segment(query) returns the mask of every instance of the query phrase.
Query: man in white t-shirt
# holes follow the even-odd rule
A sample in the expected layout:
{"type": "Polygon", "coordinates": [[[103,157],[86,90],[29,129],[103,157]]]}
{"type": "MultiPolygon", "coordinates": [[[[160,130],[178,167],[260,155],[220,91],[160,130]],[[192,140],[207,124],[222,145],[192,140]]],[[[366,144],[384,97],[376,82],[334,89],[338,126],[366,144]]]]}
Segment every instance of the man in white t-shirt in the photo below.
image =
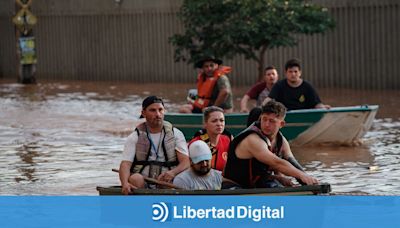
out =
{"type": "Polygon", "coordinates": [[[191,168],[186,170],[182,172],[174,178],[173,184],[178,187],[189,190],[217,190],[221,189],[222,177],[221,171],[217,170],[211,168],[211,161],[212,157],[210,148],[205,142],[201,140],[197,140],[190,144],[189,149],[190,158],[191,162],[191,168]]]}
{"type": "Polygon", "coordinates": [[[189,167],[190,163],[189,159],[187,146],[185,138],[182,132],[174,127],[168,122],[164,121],[164,104],[161,98],[154,96],[150,96],[143,100],[141,114],[147,120],[137,126],[132,134],[128,136],[127,140],[125,144],[119,171],[119,175],[122,187],[122,193],[129,194],[132,189],[147,187],[143,176],[149,177],[168,182],[172,182],[175,176],[189,167]]]}

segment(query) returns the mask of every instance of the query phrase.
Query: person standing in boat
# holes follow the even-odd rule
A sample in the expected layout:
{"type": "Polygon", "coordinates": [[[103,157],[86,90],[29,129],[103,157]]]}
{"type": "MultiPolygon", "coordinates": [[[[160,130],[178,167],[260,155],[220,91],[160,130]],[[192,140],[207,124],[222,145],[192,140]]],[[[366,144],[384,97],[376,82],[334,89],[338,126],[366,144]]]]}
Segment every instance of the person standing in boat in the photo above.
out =
{"type": "Polygon", "coordinates": [[[204,128],[195,133],[194,137],[192,139],[189,143],[189,147],[193,142],[200,140],[203,141],[207,144],[210,149],[212,153],[211,168],[216,169],[221,171],[224,169],[227,159],[227,153],[230,143],[233,138],[231,134],[225,130],[225,119],[223,111],[220,107],[212,106],[205,108],[203,115],[204,128]]]}
{"type": "Polygon", "coordinates": [[[285,65],[285,73],[286,79],[281,80],[276,83],[273,87],[268,96],[264,101],[265,103],[273,99],[279,102],[283,103],[288,110],[306,109],[319,108],[325,108],[329,109],[331,106],[322,103],[319,96],[317,92],[310,83],[306,81],[301,78],[302,73],[301,64],[300,60],[296,59],[292,59],[287,61],[285,65]]]}
{"type": "Polygon", "coordinates": [[[196,63],[194,67],[201,69],[199,74],[197,78],[197,97],[192,104],[188,104],[184,105],[180,108],[179,112],[184,113],[202,113],[205,108],[212,105],[220,107],[224,110],[225,113],[229,113],[233,111],[233,101],[231,87],[227,74],[231,72],[231,67],[221,66],[222,60],[216,58],[210,57],[206,57],[196,63]]]}
{"type": "Polygon", "coordinates": [[[262,103],[267,97],[273,86],[278,80],[279,76],[278,75],[277,69],[273,66],[269,66],[265,68],[263,81],[257,83],[248,90],[241,100],[240,107],[240,111],[245,113],[249,112],[248,106],[248,102],[251,98],[252,99],[256,100],[256,107],[261,107],[262,103]]]}
{"type": "Polygon", "coordinates": [[[274,101],[270,101],[262,107],[262,112],[259,121],[250,126],[242,132],[231,142],[228,153],[228,158],[223,175],[228,181],[223,181],[223,188],[239,187],[240,188],[268,188],[273,187],[292,186],[291,180],[283,175],[294,177],[304,184],[310,185],[319,183],[316,179],[306,174],[294,158],[287,140],[279,133],[279,129],[283,127],[286,109],[281,103],[274,101]]]}
{"type": "Polygon", "coordinates": [[[139,124],[131,135],[129,135],[125,144],[119,171],[119,175],[123,193],[128,194],[134,189],[147,187],[145,182],[143,176],[154,178],[162,181],[171,182],[176,175],[188,168],[190,164],[187,146],[185,138],[182,132],[174,127],[168,122],[164,120],[164,104],[161,98],[154,96],[149,96],[143,100],[141,113],[146,121],[139,124]]]}
{"type": "Polygon", "coordinates": [[[191,168],[184,171],[177,175],[174,179],[173,184],[178,187],[189,190],[220,190],[222,181],[222,175],[221,171],[217,170],[211,168],[211,161],[212,157],[211,152],[207,144],[201,140],[197,140],[189,145],[189,153],[191,164],[191,168]]]}

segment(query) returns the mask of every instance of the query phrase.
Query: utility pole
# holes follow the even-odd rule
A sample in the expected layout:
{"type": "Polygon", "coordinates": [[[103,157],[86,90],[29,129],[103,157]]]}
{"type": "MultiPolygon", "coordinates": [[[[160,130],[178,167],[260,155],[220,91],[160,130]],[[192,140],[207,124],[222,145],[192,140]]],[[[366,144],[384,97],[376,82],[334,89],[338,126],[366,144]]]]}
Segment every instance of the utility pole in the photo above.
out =
{"type": "Polygon", "coordinates": [[[37,17],[30,12],[30,7],[32,3],[32,0],[16,0],[16,15],[12,19],[12,20],[16,27],[16,39],[18,78],[18,82],[26,84],[32,83],[36,82],[35,74],[36,70],[36,64],[37,62],[35,46],[35,39],[33,33],[33,27],[37,22],[37,17]]]}

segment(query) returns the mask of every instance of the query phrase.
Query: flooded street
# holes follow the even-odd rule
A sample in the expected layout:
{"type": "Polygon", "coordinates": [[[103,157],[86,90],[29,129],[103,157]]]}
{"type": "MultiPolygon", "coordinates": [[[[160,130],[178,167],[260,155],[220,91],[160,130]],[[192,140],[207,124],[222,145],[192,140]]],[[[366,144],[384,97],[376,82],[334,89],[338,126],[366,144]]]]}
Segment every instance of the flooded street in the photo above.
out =
{"type": "MultiPolygon", "coordinates": [[[[184,103],[187,91],[193,85],[137,84],[125,82],[40,81],[38,85],[21,85],[8,80],[0,80],[0,195],[97,195],[96,185],[119,185],[118,175],[112,172],[111,168],[118,168],[125,138],[133,129],[134,124],[140,114],[142,99],[151,93],[165,98],[167,111],[176,112],[178,106],[184,103]]],[[[334,192],[362,192],[374,194],[393,194],[400,195],[400,91],[366,91],[319,89],[320,95],[323,101],[334,106],[345,106],[367,104],[379,104],[380,108],[372,128],[363,139],[362,145],[350,147],[307,147],[293,148],[295,155],[308,171],[322,182],[330,183],[334,192]]],[[[234,88],[236,109],[239,107],[239,100],[247,88],[234,88]]]]}

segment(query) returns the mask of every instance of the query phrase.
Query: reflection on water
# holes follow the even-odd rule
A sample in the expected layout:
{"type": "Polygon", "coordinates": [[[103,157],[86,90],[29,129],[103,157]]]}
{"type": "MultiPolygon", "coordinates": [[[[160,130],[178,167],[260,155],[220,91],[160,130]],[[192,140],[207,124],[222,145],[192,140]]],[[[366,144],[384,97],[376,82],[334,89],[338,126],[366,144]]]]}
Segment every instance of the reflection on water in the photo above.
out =
{"type": "MultiPolygon", "coordinates": [[[[119,185],[118,176],[110,170],[119,166],[119,161],[125,138],[130,132],[140,113],[142,98],[150,94],[154,94],[164,97],[168,111],[176,111],[178,106],[183,103],[187,91],[191,85],[175,85],[96,82],[46,82],[36,85],[21,85],[0,79],[0,195],[88,195],[97,194],[94,188],[98,185],[119,185]]],[[[327,103],[335,105],[379,104],[381,108],[372,129],[363,139],[363,145],[355,147],[307,147],[293,148],[294,153],[309,172],[323,182],[331,183],[335,192],[363,192],[377,194],[400,194],[400,169],[397,165],[400,161],[400,114],[398,98],[400,94],[396,91],[381,92],[341,90],[320,90],[322,99],[327,103]]],[[[238,107],[240,97],[248,88],[234,88],[236,107],[238,107]]]]}

